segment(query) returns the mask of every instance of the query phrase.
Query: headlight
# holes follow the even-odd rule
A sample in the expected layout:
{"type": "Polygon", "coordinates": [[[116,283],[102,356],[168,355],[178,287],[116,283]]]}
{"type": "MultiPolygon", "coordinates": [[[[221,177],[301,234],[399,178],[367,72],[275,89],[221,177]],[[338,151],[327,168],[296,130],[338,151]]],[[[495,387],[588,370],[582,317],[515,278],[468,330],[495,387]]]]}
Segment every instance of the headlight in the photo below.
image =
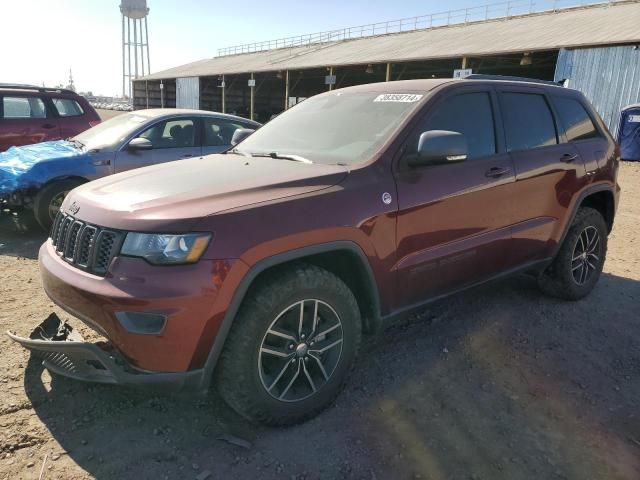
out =
{"type": "Polygon", "coordinates": [[[127,234],[121,249],[121,254],[124,255],[143,258],[153,264],[163,265],[176,264],[194,263],[198,261],[206,249],[211,238],[211,234],[199,233],[177,234],[178,235],[166,234],[158,234],[136,233],[132,232],[127,234]]]}

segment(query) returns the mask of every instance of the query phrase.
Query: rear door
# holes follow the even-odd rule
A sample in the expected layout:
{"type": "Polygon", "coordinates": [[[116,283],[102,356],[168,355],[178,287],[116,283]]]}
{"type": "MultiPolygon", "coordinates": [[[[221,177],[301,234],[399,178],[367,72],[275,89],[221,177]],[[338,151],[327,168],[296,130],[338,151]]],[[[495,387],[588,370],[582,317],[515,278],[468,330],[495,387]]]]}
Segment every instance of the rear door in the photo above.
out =
{"type": "Polygon", "coordinates": [[[255,130],[256,126],[245,124],[234,119],[230,119],[221,117],[203,117],[202,153],[204,155],[218,153],[225,151],[231,147],[231,142],[234,132],[238,129],[250,128],[255,130]]]}
{"type": "Polygon", "coordinates": [[[516,191],[512,200],[513,224],[512,234],[513,238],[510,263],[514,267],[548,257],[553,250],[555,238],[562,227],[560,220],[564,218],[574,194],[585,181],[585,169],[580,152],[575,146],[567,141],[550,99],[544,89],[532,87],[505,87],[499,89],[499,93],[507,150],[513,159],[516,179],[516,191]]]}
{"type": "Polygon", "coordinates": [[[27,145],[61,138],[59,126],[54,114],[47,106],[45,99],[38,96],[21,95],[17,93],[5,93],[0,96],[0,152],[14,146],[27,145]]]}
{"type": "Polygon", "coordinates": [[[115,171],[119,172],[140,167],[199,156],[201,152],[199,128],[199,117],[173,117],[166,120],[160,121],[140,132],[137,136],[150,140],[153,146],[152,150],[130,150],[125,146],[116,154],[115,171]]]}
{"type": "Polygon", "coordinates": [[[472,86],[452,89],[428,108],[426,115],[409,138],[405,147],[407,155],[415,152],[420,133],[430,130],[448,130],[465,134],[469,147],[469,158],[462,162],[414,168],[402,166],[401,159],[396,176],[399,209],[397,225],[399,306],[418,303],[424,299],[490,277],[503,270],[510,239],[510,208],[514,179],[513,168],[510,156],[504,152],[501,137],[498,133],[499,118],[495,94],[490,87],[472,86]]]}

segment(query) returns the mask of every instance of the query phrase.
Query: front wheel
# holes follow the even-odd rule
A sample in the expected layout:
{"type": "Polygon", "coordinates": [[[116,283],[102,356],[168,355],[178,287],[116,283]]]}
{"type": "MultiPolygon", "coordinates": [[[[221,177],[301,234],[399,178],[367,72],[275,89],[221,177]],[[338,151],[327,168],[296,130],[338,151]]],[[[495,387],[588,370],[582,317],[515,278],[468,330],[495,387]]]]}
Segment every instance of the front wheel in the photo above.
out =
{"type": "Polygon", "coordinates": [[[361,335],[361,320],[354,294],[338,277],[323,269],[312,265],[300,264],[294,267],[265,277],[249,294],[235,320],[216,372],[216,385],[221,395],[230,406],[247,418],[271,425],[287,425],[296,423],[316,415],[330,404],[341,390],[358,351],[361,335]]]}
{"type": "Polygon", "coordinates": [[[34,216],[42,228],[47,231],[50,229],[57,214],[67,194],[82,183],[78,181],[70,179],[64,179],[48,184],[39,191],[34,200],[34,216]]]}
{"type": "Polygon", "coordinates": [[[577,300],[584,297],[593,289],[599,278],[604,265],[607,248],[607,227],[603,217],[599,211],[588,207],[581,207],[578,212],[560,249],[553,262],[547,270],[541,274],[538,280],[539,285],[544,293],[567,300],[577,300]]]}

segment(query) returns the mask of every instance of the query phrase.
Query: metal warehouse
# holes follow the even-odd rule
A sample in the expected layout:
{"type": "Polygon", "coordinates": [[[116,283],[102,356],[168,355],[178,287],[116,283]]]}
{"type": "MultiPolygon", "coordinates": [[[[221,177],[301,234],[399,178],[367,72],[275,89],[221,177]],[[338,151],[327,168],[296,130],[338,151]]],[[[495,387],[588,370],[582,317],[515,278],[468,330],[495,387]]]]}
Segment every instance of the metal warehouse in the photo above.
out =
{"type": "Polygon", "coordinates": [[[626,105],[640,101],[640,3],[636,0],[583,2],[561,7],[559,0],[517,0],[465,9],[319,33],[242,45],[221,49],[216,57],[195,62],[134,79],[134,108],[172,107],[204,109],[238,114],[263,122],[307,97],[332,89],[366,83],[421,78],[444,78],[469,73],[511,75],[566,82],[570,87],[582,90],[594,104],[612,130],[616,130],[619,111],[626,105]]]}

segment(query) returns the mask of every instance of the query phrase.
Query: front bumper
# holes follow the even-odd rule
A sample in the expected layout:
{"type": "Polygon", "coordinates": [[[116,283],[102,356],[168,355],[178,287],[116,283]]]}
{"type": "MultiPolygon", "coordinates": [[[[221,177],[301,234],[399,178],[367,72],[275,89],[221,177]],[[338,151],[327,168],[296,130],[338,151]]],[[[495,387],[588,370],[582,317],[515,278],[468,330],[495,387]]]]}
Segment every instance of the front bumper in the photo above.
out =
{"type": "Polygon", "coordinates": [[[107,338],[130,364],[141,370],[158,372],[179,373],[203,368],[226,309],[226,301],[218,301],[230,262],[202,260],[196,264],[168,267],[151,265],[141,259],[115,256],[106,275],[102,278],[83,271],[65,262],[55,251],[49,239],[41,248],[39,258],[42,282],[45,292],[59,306],[107,338]],[[167,317],[163,331],[151,334],[138,333],[129,329],[117,318],[121,312],[159,314],[167,317]]]}
{"type": "Polygon", "coordinates": [[[155,386],[172,390],[199,389],[203,383],[203,370],[193,370],[181,373],[159,373],[143,371],[132,366],[108,342],[94,343],[85,342],[80,334],[67,324],[62,322],[57,315],[52,314],[34,329],[29,338],[21,337],[11,332],[7,332],[9,337],[42,359],[42,364],[51,372],[81,381],[134,386],[155,386]]]}

